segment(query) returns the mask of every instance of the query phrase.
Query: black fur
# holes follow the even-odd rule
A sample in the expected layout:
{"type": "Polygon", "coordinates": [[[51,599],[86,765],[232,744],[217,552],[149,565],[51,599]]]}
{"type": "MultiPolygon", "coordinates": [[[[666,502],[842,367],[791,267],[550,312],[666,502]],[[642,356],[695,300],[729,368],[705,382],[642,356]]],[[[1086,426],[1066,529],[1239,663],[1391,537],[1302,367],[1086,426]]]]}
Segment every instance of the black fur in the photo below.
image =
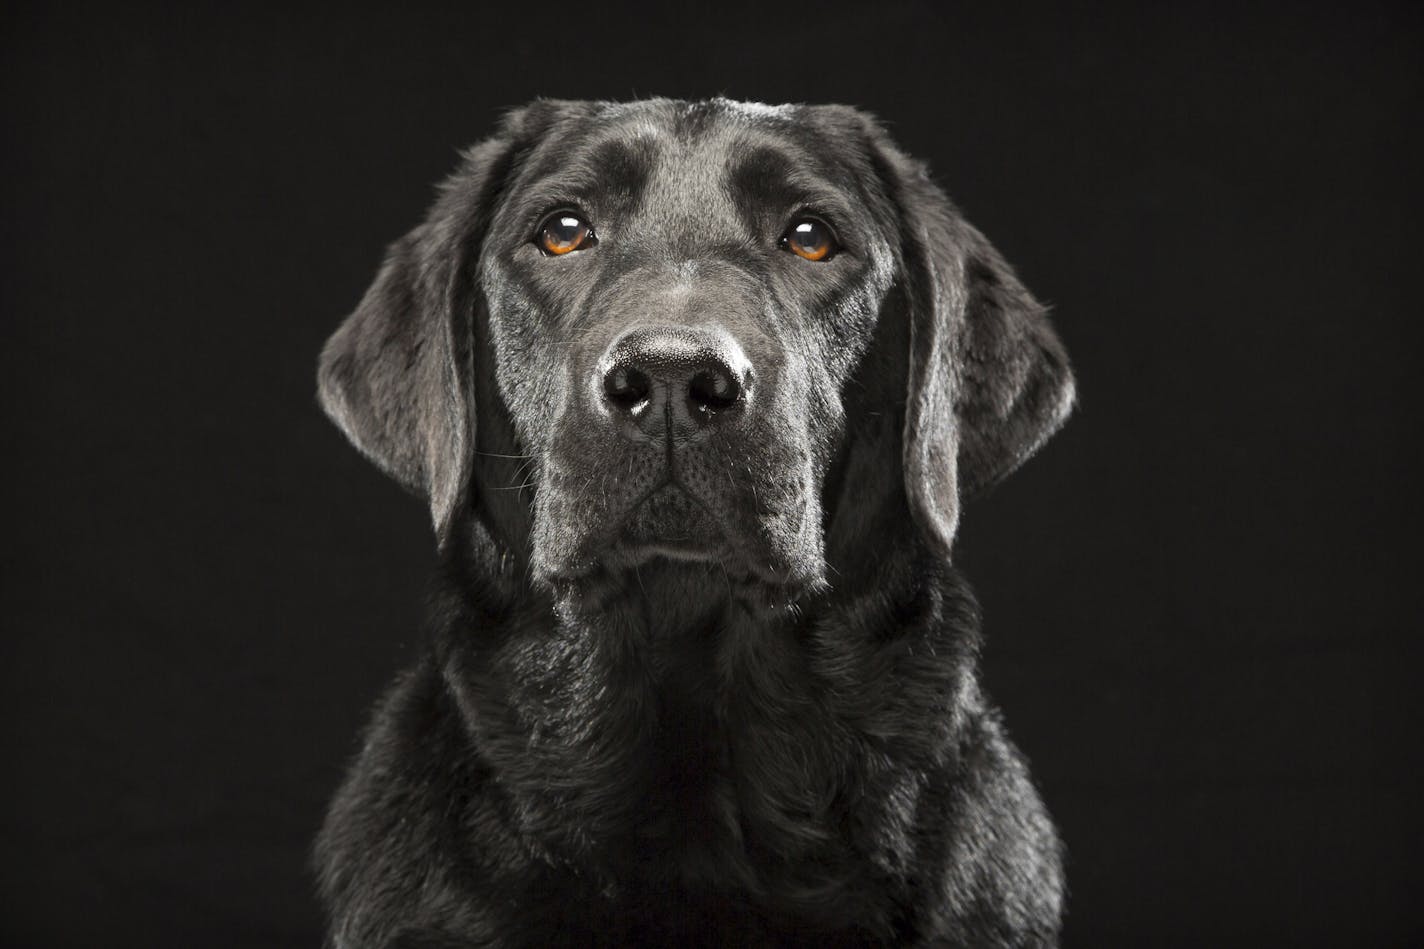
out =
{"type": "Polygon", "coordinates": [[[988,243],[871,119],[853,109],[656,100],[629,104],[538,102],[517,112],[448,179],[425,222],[395,245],[369,293],[322,353],[322,404],[363,452],[430,502],[441,555],[428,650],[386,695],[317,843],[332,946],[841,945],[1053,946],[1064,892],[1058,840],[1021,761],[977,683],[978,615],[971,593],[948,561],[962,495],[1007,475],[1061,424],[1073,401],[1069,366],[1043,312],[988,243]],[[744,348],[757,374],[744,412],[701,441],[641,443],[609,427],[587,380],[619,334],[650,324],[714,325],[744,348]],[[568,206],[595,220],[599,245],[561,258],[541,258],[531,239],[542,216],[568,206]],[[810,211],[832,224],[845,249],[822,264],[797,259],[775,243],[790,218],[810,211]],[[687,556],[646,542],[683,531],[701,543],[687,556]]]}

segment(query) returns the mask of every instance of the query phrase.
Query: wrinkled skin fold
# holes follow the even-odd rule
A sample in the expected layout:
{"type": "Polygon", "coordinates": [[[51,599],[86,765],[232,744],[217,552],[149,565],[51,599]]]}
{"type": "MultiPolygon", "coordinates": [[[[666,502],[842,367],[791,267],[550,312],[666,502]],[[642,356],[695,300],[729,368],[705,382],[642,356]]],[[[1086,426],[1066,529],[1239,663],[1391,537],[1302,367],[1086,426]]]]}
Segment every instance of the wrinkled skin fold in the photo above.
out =
{"type": "Polygon", "coordinates": [[[323,350],[318,386],[323,407],[363,454],[429,503],[440,555],[427,650],[384,697],[317,843],[332,946],[752,945],[1056,945],[1063,890],[1059,841],[1018,754],[977,682],[978,607],[949,559],[962,499],[1006,476],[1060,426],[1073,404],[1073,376],[1044,312],[993,248],[871,118],[851,108],[652,100],[625,104],[541,101],[516,111],[446,180],[425,220],[392,247],[369,292],[323,350]],[[541,222],[556,213],[589,224],[588,246],[552,256],[538,244],[541,222]],[[783,233],[809,216],[837,239],[835,251],[816,261],[788,252],[783,233]]]}

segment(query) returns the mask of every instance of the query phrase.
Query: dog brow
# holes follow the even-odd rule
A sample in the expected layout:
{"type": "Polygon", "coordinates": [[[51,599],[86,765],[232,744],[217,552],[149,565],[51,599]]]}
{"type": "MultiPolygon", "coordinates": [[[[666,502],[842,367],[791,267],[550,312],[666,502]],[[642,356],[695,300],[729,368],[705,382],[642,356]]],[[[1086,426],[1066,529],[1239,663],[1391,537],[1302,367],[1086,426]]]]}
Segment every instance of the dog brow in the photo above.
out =
{"type": "Polygon", "coordinates": [[[572,155],[554,142],[548,143],[532,175],[535,185],[530,190],[532,195],[575,197],[581,196],[614,198],[625,204],[636,204],[645,189],[657,161],[658,144],[648,135],[624,136],[604,138],[585,145],[572,155]]]}
{"type": "Polygon", "coordinates": [[[851,215],[843,194],[809,166],[784,150],[770,145],[760,145],[743,152],[734,150],[728,162],[725,183],[743,220],[744,225],[753,231],[760,230],[766,213],[779,215],[807,207],[844,219],[851,215]]]}

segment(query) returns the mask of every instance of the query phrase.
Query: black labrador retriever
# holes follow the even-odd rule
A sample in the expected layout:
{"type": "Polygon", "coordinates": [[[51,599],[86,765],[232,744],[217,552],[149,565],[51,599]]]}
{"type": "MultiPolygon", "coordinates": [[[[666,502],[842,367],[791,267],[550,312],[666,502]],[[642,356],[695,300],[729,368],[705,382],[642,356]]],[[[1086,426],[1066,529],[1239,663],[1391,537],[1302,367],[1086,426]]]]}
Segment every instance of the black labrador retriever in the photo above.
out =
{"type": "Polygon", "coordinates": [[[324,408],[365,456],[430,502],[440,559],[428,649],[384,698],[317,843],[320,879],[334,947],[628,945],[1054,945],[1064,891],[1059,843],[1027,771],[977,680],[978,616],[972,593],[948,561],[962,498],[1011,472],[1063,422],[1074,400],[1070,367],[1043,311],[988,242],[869,116],[850,108],[652,100],[624,104],[540,101],[510,114],[494,136],[469,150],[422,223],[392,247],[373,285],[321,354],[319,395],[324,408]]]}

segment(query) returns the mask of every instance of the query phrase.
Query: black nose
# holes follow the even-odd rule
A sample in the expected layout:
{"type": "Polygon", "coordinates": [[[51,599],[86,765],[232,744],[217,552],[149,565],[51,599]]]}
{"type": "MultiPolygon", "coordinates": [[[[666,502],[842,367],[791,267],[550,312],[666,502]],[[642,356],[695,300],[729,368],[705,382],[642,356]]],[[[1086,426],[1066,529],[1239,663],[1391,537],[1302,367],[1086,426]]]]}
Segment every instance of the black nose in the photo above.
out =
{"type": "Polygon", "coordinates": [[[743,413],[749,397],[751,366],[740,345],[726,332],[677,326],[640,328],[617,338],[602,360],[602,398],[613,416],[646,436],[660,438],[671,432],[674,439],[689,438],[710,425],[723,423],[743,413]]]}

